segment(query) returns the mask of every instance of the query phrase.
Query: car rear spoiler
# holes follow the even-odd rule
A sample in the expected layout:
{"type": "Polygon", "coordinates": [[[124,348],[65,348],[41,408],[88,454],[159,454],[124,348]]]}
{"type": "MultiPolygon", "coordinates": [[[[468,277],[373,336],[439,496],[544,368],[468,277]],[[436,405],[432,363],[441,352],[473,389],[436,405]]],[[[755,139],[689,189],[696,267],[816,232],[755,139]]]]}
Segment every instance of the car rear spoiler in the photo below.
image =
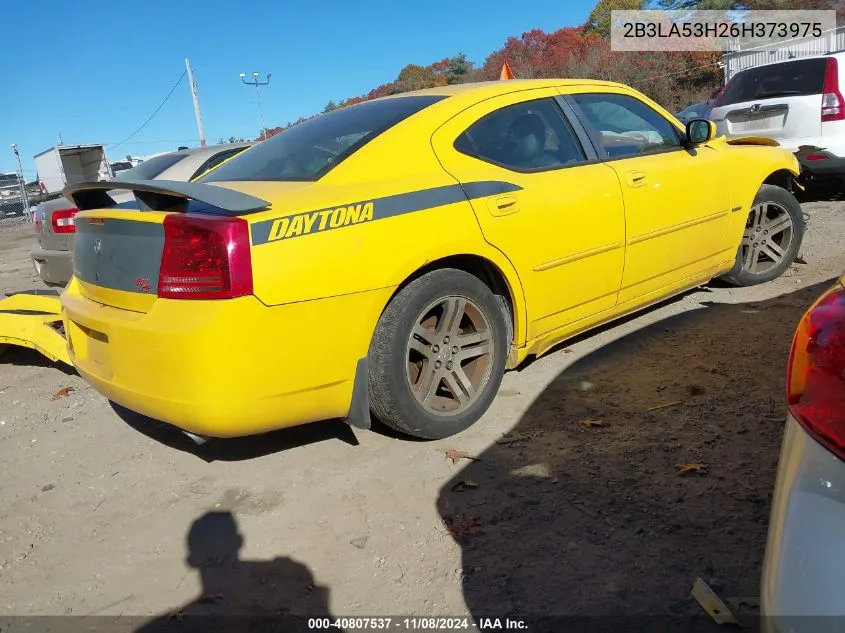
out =
{"type": "Polygon", "coordinates": [[[219,186],[201,183],[164,180],[115,180],[111,181],[89,182],[69,185],[64,188],[63,194],[74,203],[80,211],[111,208],[118,205],[107,192],[113,190],[128,190],[133,192],[141,210],[153,210],[164,211],[187,210],[187,204],[194,201],[213,207],[215,211],[224,215],[240,215],[252,213],[269,208],[272,203],[253,196],[219,186]]]}

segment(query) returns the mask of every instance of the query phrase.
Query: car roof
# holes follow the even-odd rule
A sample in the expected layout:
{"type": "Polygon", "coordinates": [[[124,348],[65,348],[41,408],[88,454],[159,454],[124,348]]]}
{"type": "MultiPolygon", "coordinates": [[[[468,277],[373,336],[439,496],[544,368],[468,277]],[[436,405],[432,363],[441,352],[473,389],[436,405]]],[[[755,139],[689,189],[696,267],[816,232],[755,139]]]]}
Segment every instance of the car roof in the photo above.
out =
{"type": "Polygon", "coordinates": [[[821,59],[834,58],[838,60],[845,60],[845,51],[836,51],[828,53],[801,56],[788,59],[772,61],[744,68],[736,72],[731,78],[732,79],[738,75],[747,71],[756,69],[769,67],[803,61],[814,59],[821,59]]]}
{"type": "Polygon", "coordinates": [[[183,158],[158,174],[154,179],[159,180],[187,180],[192,177],[199,167],[215,154],[234,149],[245,149],[256,144],[255,142],[244,142],[242,143],[234,143],[213,145],[202,148],[193,148],[186,150],[180,150],[171,154],[176,155],[181,155],[183,158]]]}
{"type": "Polygon", "coordinates": [[[558,79],[529,79],[497,80],[459,84],[455,84],[400,93],[380,98],[384,99],[392,99],[418,95],[446,96],[455,97],[467,97],[475,101],[524,90],[585,85],[614,87],[626,90],[628,87],[616,82],[586,79],[558,79]]]}

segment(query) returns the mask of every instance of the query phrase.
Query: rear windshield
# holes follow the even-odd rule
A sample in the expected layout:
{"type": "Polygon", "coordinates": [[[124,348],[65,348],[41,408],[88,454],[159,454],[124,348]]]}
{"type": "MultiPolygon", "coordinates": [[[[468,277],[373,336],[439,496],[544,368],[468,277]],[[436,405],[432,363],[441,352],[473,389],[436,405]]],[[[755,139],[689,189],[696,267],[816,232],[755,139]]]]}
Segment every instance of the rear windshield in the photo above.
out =
{"type": "Polygon", "coordinates": [[[401,97],[367,102],[339,109],[298,124],[260,143],[201,178],[200,182],[260,180],[267,181],[312,181],[318,179],[369,141],[401,121],[445,97],[428,95],[401,97]]]}
{"type": "Polygon", "coordinates": [[[161,173],[186,157],[185,153],[171,153],[152,158],[147,160],[135,167],[121,172],[112,179],[116,181],[137,180],[148,180],[156,178],[161,173]]]}
{"type": "Polygon", "coordinates": [[[729,81],[723,93],[714,103],[714,107],[719,107],[744,102],[772,98],[822,94],[827,58],[813,58],[757,67],[742,71],[729,81]]]}

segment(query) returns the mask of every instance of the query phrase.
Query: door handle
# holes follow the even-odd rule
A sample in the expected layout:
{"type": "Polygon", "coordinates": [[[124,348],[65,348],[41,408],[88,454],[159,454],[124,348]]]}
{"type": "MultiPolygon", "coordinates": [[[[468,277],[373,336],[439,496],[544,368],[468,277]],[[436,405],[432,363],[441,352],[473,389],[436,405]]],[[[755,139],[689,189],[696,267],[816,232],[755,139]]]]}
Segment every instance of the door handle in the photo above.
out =
{"type": "Polygon", "coordinates": [[[494,199],[488,202],[488,207],[491,214],[495,216],[503,216],[515,213],[519,210],[519,202],[517,198],[513,196],[505,196],[494,199]]]}
{"type": "Polygon", "coordinates": [[[645,172],[639,171],[631,171],[626,174],[627,178],[627,184],[631,187],[640,187],[646,185],[646,176],[645,172]]]}

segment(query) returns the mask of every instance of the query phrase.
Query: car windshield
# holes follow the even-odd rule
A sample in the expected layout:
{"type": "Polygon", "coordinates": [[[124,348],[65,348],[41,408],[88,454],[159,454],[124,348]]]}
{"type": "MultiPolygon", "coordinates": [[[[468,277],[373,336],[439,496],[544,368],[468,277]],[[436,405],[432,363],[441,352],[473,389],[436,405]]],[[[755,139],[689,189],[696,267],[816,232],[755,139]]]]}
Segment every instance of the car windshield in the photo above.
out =
{"type": "Polygon", "coordinates": [[[369,141],[406,118],[445,97],[428,95],[391,98],[367,102],[333,111],[295,125],[255,146],[249,151],[238,156],[201,178],[200,182],[260,180],[277,181],[312,181],[318,179],[369,141]]]}
{"type": "Polygon", "coordinates": [[[742,71],[730,80],[721,95],[713,105],[718,107],[767,98],[814,95],[823,93],[824,77],[828,58],[812,58],[807,59],[762,66],[742,71]]]}
{"type": "Polygon", "coordinates": [[[149,159],[133,168],[121,172],[112,179],[116,181],[139,180],[147,180],[154,179],[164,171],[185,158],[186,154],[182,153],[170,153],[149,159]]]}

